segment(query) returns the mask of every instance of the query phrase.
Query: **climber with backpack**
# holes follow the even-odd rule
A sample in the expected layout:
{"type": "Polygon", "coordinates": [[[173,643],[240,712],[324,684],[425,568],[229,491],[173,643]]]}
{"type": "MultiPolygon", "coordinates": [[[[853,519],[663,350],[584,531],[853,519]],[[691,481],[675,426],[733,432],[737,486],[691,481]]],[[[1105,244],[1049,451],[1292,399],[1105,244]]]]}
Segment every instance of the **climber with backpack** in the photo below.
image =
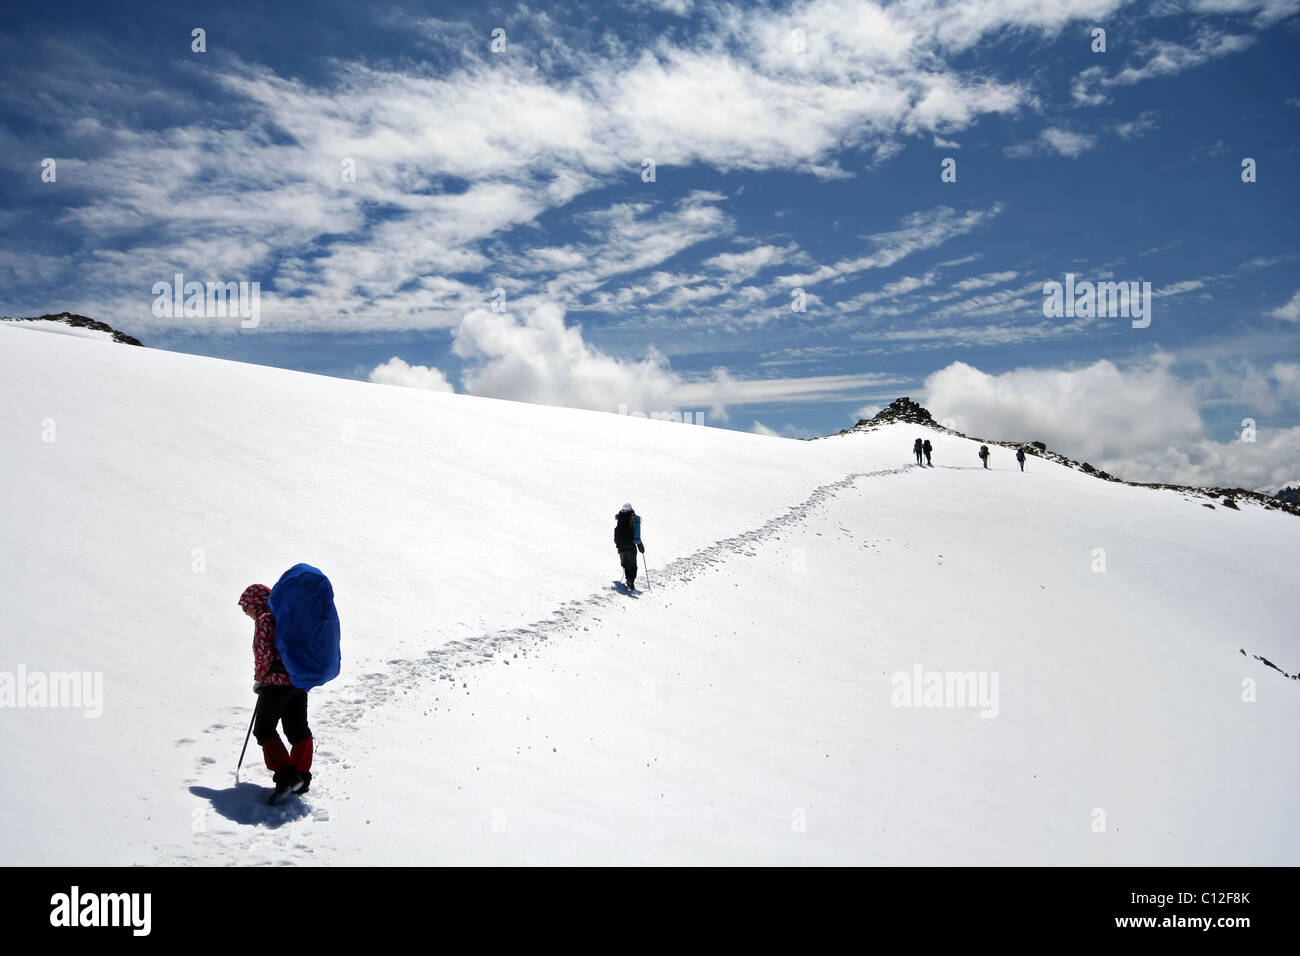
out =
{"type": "Polygon", "coordinates": [[[1018,447],[1016,454],[1016,459],[1019,464],[1021,470],[1023,473],[1026,459],[1025,449],[1022,447],[1018,447]]]}
{"type": "Polygon", "coordinates": [[[913,451],[918,465],[922,465],[923,451],[923,444],[922,439],[918,437],[914,440],[913,451]]]}
{"type": "Polygon", "coordinates": [[[634,591],[638,568],[638,551],[643,555],[645,550],[640,535],[641,520],[630,504],[624,504],[616,516],[616,523],[614,533],[614,540],[629,591],[634,591]]]}
{"type": "Polygon", "coordinates": [[[933,467],[931,458],[933,447],[928,437],[924,442],[922,448],[924,455],[926,465],[933,467]]]}
{"type": "Polygon", "coordinates": [[[255,662],[254,691],[258,697],[251,729],[263,751],[265,766],[272,772],[275,789],[268,801],[273,803],[286,793],[306,793],[310,785],[314,740],[308,721],[308,691],[336,677],[340,669],[340,630],[330,582],[323,572],[303,563],[286,571],[272,589],[260,584],[248,585],[237,603],[254,622],[253,647],[255,662]],[[289,743],[287,749],[276,728],[281,723],[289,743]]]}
{"type": "Polygon", "coordinates": [[[988,462],[990,455],[989,448],[985,445],[981,445],[978,454],[983,463],[983,468],[988,469],[988,462]]]}

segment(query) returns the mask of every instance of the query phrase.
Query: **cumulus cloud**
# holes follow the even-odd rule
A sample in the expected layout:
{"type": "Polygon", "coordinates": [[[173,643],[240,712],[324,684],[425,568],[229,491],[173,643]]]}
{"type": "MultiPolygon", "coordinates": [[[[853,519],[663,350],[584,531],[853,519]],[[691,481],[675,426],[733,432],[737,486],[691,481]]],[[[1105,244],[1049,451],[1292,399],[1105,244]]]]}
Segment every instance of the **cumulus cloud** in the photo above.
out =
{"type": "Polygon", "coordinates": [[[648,414],[676,410],[675,391],[682,381],[662,354],[652,348],[643,360],[627,361],[603,353],[584,340],[581,325],[566,326],[562,308],[553,304],[543,304],[521,319],[510,313],[497,313],[481,309],[468,312],[453,334],[453,352],[467,363],[461,379],[467,393],[526,402],[617,412],[621,406],[648,414]]]}
{"type": "Polygon", "coordinates": [[[461,376],[464,391],[469,394],[542,404],[616,412],[624,405],[629,413],[663,413],[707,407],[709,421],[729,421],[731,406],[860,401],[904,380],[881,373],[779,378],[736,378],[725,368],[715,368],[709,374],[688,379],[673,369],[664,355],[651,346],[644,358],[632,361],[607,354],[585,341],[581,325],[566,325],[564,309],[550,302],[536,308],[523,317],[481,309],[469,312],[453,332],[453,352],[466,363],[461,376]]]}
{"type": "Polygon", "coordinates": [[[1287,303],[1269,312],[1269,316],[1290,321],[1300,321],[1300,292],[1296,292],[1287,303]]]}
{"type": "Polygon", "coordinates": [[[371,382],[382,384],[410,387],[442,392],[454,392],[454,388],[440,369],[408,364],[399,357],[394,357],[373,369],[369,377],[371,382]]]}
{"type": "Polygon", "coordinates": [[[930,375],[925,383],[927,405],[936,416],[953,418],[960,430],[983,436],[1046,441],[1052,447],[1067,449],[1072,456],[1092,459],[1119,457],[1162,444],[1194,441],[1203,434],[1193,391],[1172,375],[1166,361],[1126,373],[1107,360],[1079,369],[1018,369],[994,376],[959,361],[930,375]]]}
{"type": "MultiPolygon", "coordinates": [[[[1300,472],[1300,428],[1279,429],[1257,428],[1256,441],[1213,441],[1206,437],[1196,384],[1178,378],[1172,371],[1173,358],[1159,356],[1143,364],[1123,370],[1107,360],[1076,369],[1017,369],[993,376],[960,361],[932,374],[925,381],[925,402],[937,418],[953,418],[959,430],[978,437],[1028,441],[1043,440],[1050,448],[1130,480],[1230,486],[1275,490],[1300,472]]],[[[1274,369],[1278,393],[1289,394],[1300,371],[1282,363],[1274,369]]]]}

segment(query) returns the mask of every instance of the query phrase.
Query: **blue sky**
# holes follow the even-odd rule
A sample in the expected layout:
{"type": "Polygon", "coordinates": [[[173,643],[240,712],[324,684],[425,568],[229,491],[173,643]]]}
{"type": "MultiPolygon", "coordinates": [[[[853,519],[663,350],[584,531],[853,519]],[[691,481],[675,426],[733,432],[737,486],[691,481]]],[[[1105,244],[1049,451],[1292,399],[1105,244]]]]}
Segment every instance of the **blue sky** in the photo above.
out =
{"type": "Polygon", "coordinates": [[[74,311],[101,318],[155,346],[360,379],[607,410],[698,411],[711,424],[799,437],[836,431],[903,393],[973,434],[1046,442],[1130,478],[1271,487],[1300,480],[1300,190],[1300,0],[1172,0],[1150,3],[997,0],[766,5],[644,0],[640,4],[540,6],[313,4],[310,12],[251,4],[63,4],[13,11],[2,33],[0,315],[74,311]],[[1151,283],[1151,325],[1138,329],[1125,317],[1045,318],[1043,285],[1069,273],[1082,280],[1151,283]],[[189,281],[260,283],[258,327],[241,329],[237,316],[155,316],[153,285],[179,272],[189,281]],[[1256,182],[1242,182],[1243,159],[1254,159],[1256,182]],[[943,160],[955,160],[956,181],[941,181],[943,160]],[[205,52],[192,50],[192,29],[205,30],[205,52]]]}

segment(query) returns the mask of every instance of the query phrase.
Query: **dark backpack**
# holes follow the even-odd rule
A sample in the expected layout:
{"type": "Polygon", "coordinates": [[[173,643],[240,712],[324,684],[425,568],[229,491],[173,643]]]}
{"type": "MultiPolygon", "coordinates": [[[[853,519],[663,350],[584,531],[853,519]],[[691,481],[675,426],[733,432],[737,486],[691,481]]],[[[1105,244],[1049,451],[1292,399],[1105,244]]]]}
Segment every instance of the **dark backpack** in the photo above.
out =
{"type": "Polygon", "coordinates": [[[626,511],[617,513],[614,535],[614,540],[617,548],[621,550],[628,550],[634,547],[635,541],[635,512],[626,511]]]}

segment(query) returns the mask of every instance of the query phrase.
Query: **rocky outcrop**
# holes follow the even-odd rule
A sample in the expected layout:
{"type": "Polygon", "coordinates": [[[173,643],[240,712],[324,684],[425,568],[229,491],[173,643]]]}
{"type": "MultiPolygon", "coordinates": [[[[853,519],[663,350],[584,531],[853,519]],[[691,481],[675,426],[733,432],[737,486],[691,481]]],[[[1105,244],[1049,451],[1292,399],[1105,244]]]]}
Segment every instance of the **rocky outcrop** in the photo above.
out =
{"type": "Polygon", "coordinates": [[[48,314],[32,317],[3,317],[3,321],[45,321],[60,322],[75,328],[85,328],[110,334],[113,341],[118,343],[143,347],[143,343],[134,337],[114,329],[106,323],[78,314],[65,312],[57,314],[48,314]]]}

